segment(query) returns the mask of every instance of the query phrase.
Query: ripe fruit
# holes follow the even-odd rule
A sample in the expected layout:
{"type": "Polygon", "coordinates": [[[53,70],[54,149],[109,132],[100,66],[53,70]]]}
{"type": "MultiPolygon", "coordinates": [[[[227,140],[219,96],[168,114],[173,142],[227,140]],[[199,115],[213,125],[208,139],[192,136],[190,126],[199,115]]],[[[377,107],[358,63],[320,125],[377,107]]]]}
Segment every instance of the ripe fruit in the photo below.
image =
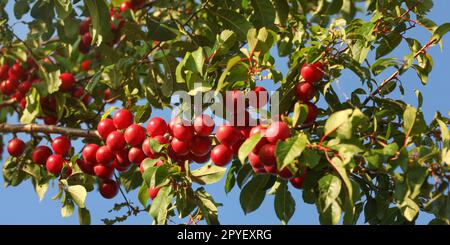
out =
{"type": "Polygon", "coordinates": [[[55,175],[58,175],[61,171],[63,167],[65,161],[62,155],[56,154],[49,156],[46,162],[46,167],[47,171],[55,175]]]}
{"type": "Polygon", "coordinates": [[[176,118],[172,118],[170,122],[168,124],[168,130],[169,134],[173,136],[173,127],[178,124],[181,123],[185,123],[181,118],[175,117],[176,118]]]}
{"type": "Polygon", "coordinates": [[[21,65],[17,63],[16,63],[9,69],[8,76],[9,74],[9,79],[12,80],[17,81],[22,79],[25,73],[25,72],[21,65]]]}
{"type": "Polygon", "coordinates": [[[142,164],[141,163],[146,157],[144,153],[141,149],[136,147],[132,147],[129,151],[128,156],[129,161],[138,165],[142,164]]]}
{"type": "Polygon", "coordinates": [[[318,114],[318,110],[315,104],[308,102],[306,104],[308,108],[308,113],[304,123],[306,124],[313,123],[316,119],[318,114]]]}
{"type": "Polygon", "coordinates": [[[120,130],[125,129],[128,127],[132,124],[133,124],[133,114],[129,111],[125,109],[121,109],[114,114],[113,118],[114,126],[118,129],[120,130]]]}
{"type": "Polygon", "coordinates": [[[125,2],[123,2],[120,6],[120,11],[121,13],[126,11],[127,10],[132,8],[131,3],[127,1],[125,2]]]}
{"type": "Polygon", "coordinates": [[[131,163],[128,158],[129,151],[128,149],[124,149],[116,153],[116,159],[118,164],[123,167],[128,167],[132,164],[131,163]]]}
{"type": "Polygon", "coordinates": [[[90,33],[91,32],[87,32],[82,36],[82,40],[81,40],[83,44],[87,47],[90,47],[93,39],[90,33]]]}
{"type": "Polygon", "coordinates": [[[265,133],[265,135],[269,143],[276,144],[279,140],[283,141],[291,136],[289,127],[286,123],[277,121],[277,122],[272,123],[267,129],[265,133]]]}
{"type": "Polygon", "coordinates": [[[215,123],[213,119],[210,116],[206,115],[199,115],[201,116],[197,116],[194,121],[194,129],[197,135],[199,136],[203,136],[205,137],[210,135],[214,129],[215,125],[215,123]]]}
{"type": "Polygon", "coordinates": [[[160,117],[155,117],[151,118],[146,127],[148,135],[151,137],[153,137],[159,135],[163,135],[167,132],[168,128],[168,126],[164,119],[163,119],[160,117]]]}
{"type": "Polygon", "coordinates": [[[56,125],[57,121],[57,118],[53,116],[47,116],[43,117],[44,124],[49,125],[56,125]]]}
{"type": "Polygon", "coordinates": [[[293,177],[293,173],[290,171],[288,167],[284,167],[282,170],[278,171],[278,175],[282,178],[285,179],[289,179],[293,177]]]}
{"type": "Polygon", "coordinates": [[[259,154],[258,154],[262,163],[266,166],[276,166],[276,159],[275,152],[276,148],[275,145],[271,144],[266,144],[259,150],[259,154]]]}
{"type": "Polygon", "coordinates": [[[71,140],[64,136],[59,136],[54,139],[51,144],[52,147],[54,152],[57,154],[63,155],[68,154],[71,147],[71,140]]]}
{"type": "Polygon", "coordinates": [[[233,127],[229,125],[222,125],[218,127],[216,131],[216,137],[219,141],[220,143],[230,147],[231,146],[237,142],[240,138],[240,132],[233,127]]]}
{"type": "Polygon", "coordinates": [[[4,63],[1,67],[0,65],[0,80],[4,80],[8,79],[9,75],[8,74],[10,68],[9,65],[5,64],[4,63]]]}
{"type": "Polygon", "coordinates": [[[202,156],[198,156],[191,154],[190,156],[191,160],[195,162],[200,164],[202,163],[206,163],[210,158],[210,152],[208,152],[208,153],[202,156]]]}
{"type": "Polygon", "coordinates": [[[8,80],[2,81],[0,85],[0,89],[3,94],[9,96],[13,94],[16,90],[18,86],[18,82],[15,80],[10,79],[8,80]]]}
{"type": "Polygon", "coordinates": [[[209,137],[205,137],[195,136],[190,143],[190,151],[193,155],[198,156],[202,156],[206,155],[210,151],[212,143],[212,139],[209,137]]]}
{"type": "Polygon", "coordinates": [[[156,198],[157,194],[158,196],[159,188],[157,188],[153,186],[149,188],[149,192],[147,193],[149,193],[149,197],[152,199],[156,198]]]}
{"type": "Polygon", "coordinates": [[[305,82],[301,82],[296,85],[295,92],[296,96],[299,101],[305,102],[309,101],[315,96],[316,92],[312,84],[310,83],[305,82]]]}
{"type": "Polygon", "coordinates": [[[173,138],[170,145],[173,151],[179,156],[183,156],[188,154],[189,152],[189,141],[184,141],[180,140],[177,138],[173,138]]]}
{"type": "Polygon", "coordinates": [[[124,134],[118,131],[112,131],[108,136],[106,140],[106,144],[112,151],[116,152],[120,151],[124,149],[126,145],[124,134]]]}
{"type": "Polygon", "coordinates": [[[44,165],[45,165],[47,160],[53,153],[51,149],[49,147],[45,146],[41,145],[43,146],[38,146],[33,150],[32,155],[32,160],[35,164],[44,165]]]}
{"type": "Polygon", "coordinates": [[[176,139],[177,138],[181,140],[187,141],[192,139],[194,135],[194,128],[190,125],[186,125],[182,123],[177,123],[179,124],[174,125],[172,129],[173,135],[176,139]]]}
{"type": "Polygon", "coordinates": [[[90,60],[86,60],[82,62],[80,67],[82,71],[89,71],[90,69],[90,65],[91,67],[92,61],[90,60]]]}
{"type": "Polygon", "coordinates": [[[103,146],[99,147],[96,153],[96,160],[98,164],[107,165],[109,166],[115,158],[115,155],[108,146],[103,146]]]}
{"type": "Polygon", "coordinates": [[[277,173],[277,166],[276,164],[274,165],[266,165],[265,164],[264,169],[266,173],[275,174],[277,173]]]}
{"type": "Polygon", "coordinates": [[[27,93],[30,89],[32,85],[30,81],[26,80],[27,81],[24,81],[18,85],[17,89],[23,94],[27,94],[27,93]]]}
{"type": "Polygon", "coordinates": [[[141,146],[146,137],[146,132],[144,128],[137,124],[133,124],[127,128],[124,134],[125,140],[128,144],[134,147],[138,147],[141,146]]]}
{"type": "Polygon", "coordinates": [[[146,141],[145,139],[142,145],[142,150],[146,156],[151,157],[149,158],[154,158],[154,154],[151,148],[150,143],[151,138],[147,138],[146,141]]]}
{"type": "Polygon", "coordinates": [[[21,140],[17,138],[13,138],[15,139],[10,140],[7,147],[7,150],[10,155],[14,157],[18,157],[22,155],[25,149],[25,143],[21,140]]]}
{"type": "Polygon", "coordinates": [[[69,73],[62,73],[59,77],[61,81],[60,90],[62,92],[70,92],[73,87],[74,87],[75,83],[76,82],[73,74],[69,73]]]}
{"type": "Polygon", "coordinates": [[[115,181],[111,180],[104,180],[100,183],[99,188],[100,193],[104,198],[109,199],[110,199],[116,196],[119,190],[119,186],[118,185],[115,181]]]}
{"type": "Polygon", "coordinates": [[[301,75],[307,83],[314,83],[318,82],[323,79],[324,75],[324,68],[321,62],[317,62],[313,64],[305,64],[301,69],[301,75]]]}
{"type": "Polygon", "coordinates": [[[120,164],[116,158],[112,163],[111,166],[113,168],[120,172],[123,172],[129,169],[127,168],[130,166],[124,166],[120,165],[120,164]]]}
{"type": "Polygon", "coordinates": [[[223,166],[227,165],[232,159],[233,155],[233,153],[232,151],[228,146],[221,144],[214,147],[211,152],[211,158],[212,162],[216,164],[218,166],[223,166]]]}
{"type": "Polygon", "coordinates": [[[83,35],[88,32],[89,32],[89,28],[91,23],[91,17],[87,17],[86,19],[80,22],[79,30],[79,34],[82,35],[83,35]]]}
{"type": "Polygon", "coordinates": [[[83,172],[87,174],[94,175],[95,175],[94,169],[94,165],[91,163],[84,161],[86,160],[81,159],[77,159],[76,163],[82,171],[83,172]]]}
{"type": "Polygon", "coordinates": [[[260,170],[264,170],[264,166],[260,159],[259,155],[256,154],[252,152],[250,152],[250,154],[248,156],[249,162],[255,172],[258,172],[260,170]]]}
{"type": "Polygon", "coordinates": [[[96,164],[93,169],[96,176],[102,179],[110,179],[112,176],[114,172],[114,168],[112,166],[108,166],[100,164],[96,164]]]}
{"type": "Polygon", "coordinates": [[[113,120],[109,119],[104,119],[100,121],[97,126],[97,130],[100,135],[103,139],[106,139],[110,133],[116,130],[116,128],[114,125],[114,124],[113,120]]]}
{"type": "Polygon", "coordinates": [[[268,101],[268,94],[267,90],[263,87],[262,86],[258,86],[252,91],[254,92],[256,96],[256,104],[254,104],[255,102],[252,100],[249,101],[251,106],[255,108],[260,108],[266,105],[268,101]]]}
{"type": "Polygon", "coordinates": [[[298,189],[302,189],[303,187],[303,182],[308,173],[308,172],[305,168],[305,171],[300,175],[296,177],[290,179],[290,184],[291,182],[292,186],[298,189]]]}
{"type": "Polygon", "coordinates": [[[243,113],[245,110],[247,106],[245,99],[245,96],[243,92],[239,90],[234,90],[226,93],[226,107],[228,112],[234,114],[243,113]]]}
{"type": "MultiPolygon", "coordinates": [[[[261,125],[259,125],[254,127],[250,130],[249,137],[251,137],[257,134],[265,134],[266,130],[266,128],[261,125]]],[[[253,152],[257,154],[262,146],[263,146],[268,143],[267,139],[264,135],[255,147],[254,146],[253,152]]]]}

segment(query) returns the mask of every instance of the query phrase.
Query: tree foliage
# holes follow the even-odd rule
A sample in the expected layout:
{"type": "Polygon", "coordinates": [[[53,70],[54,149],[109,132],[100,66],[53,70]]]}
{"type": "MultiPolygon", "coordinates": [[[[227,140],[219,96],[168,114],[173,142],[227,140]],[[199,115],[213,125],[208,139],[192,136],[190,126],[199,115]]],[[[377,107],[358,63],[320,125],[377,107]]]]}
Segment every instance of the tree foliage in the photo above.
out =
{"type": "MultiPolygon", "coordinates": [[[[254,89],[258,80],[270,79],[277,85],[281,100],[279,107],[282,120],[291,127],[291,137],[275,145],[278,171],[286,167],[297,173],[307,172],[302,184],[302,196],[292,196],[290,182],[274,175],[257,174],[251,170],[247,157],[261,139],[261,135],[247,139],[228,168],[207,164],[199,168],[167,159],[161,167],[148,160],[143,162],[145,171],[142,175],[136,166],[115,176],[126,193],[137,188],[141,208],[127,202],[114,205],[113,211],[129,208],[124,216],[102,220],[110,225],[142,212],[149,212],[155,224],[166,224],[171,217],[177,216],[191,223],[203,220],[208,224],[219,224],[220,206],[202,185],[209,185],[225,178],[225,193],[240,187],[239,203],[246,214],[257,210],[267,195],[275,195],[274,211],[282,223],[288,223],[295,212],[295,202],[302,198],[305,203],[316,205],[321,224],[356,224],[360,217],[368,224],[414,224],[421,211],[435,215],[430,224],[450,224],[450,198],[448,194],[450,153],[449,118],[437,112],[429,124],[425,121],[422,109],[422,94],[417,90],[418,106],[413,106],[395,97],[395,92],[404,93],[402,75],[409,70],[416,71],[420,83],[427,84],[434,60],[426,50],[441,43],[441,39],[450,29],[450,23],[439,25],[426,17],[433,5],[433,0],[369,0],[365,1],[339,0],[328,1],[266,0],[140,1],[139,8],[126,10],[111,17],[111,11],[119,8],[124,0],[98,1],[63,0],[53,1],[18,0],[13,3],[0,0],[0,64],[19,62],[27,69],[34,69],[38,83],[34,83],[25,96],[25,106],[0,96],[0,133],[27,132],[32,136],[22,156],[4,159],[3,175],[6,186],[16,186],[30,179],[41,200],[51,182],[56,183],[60,193],[52,198],[62,201],[61,216],[72,216],[77,205],[80,224],[90,224],[90,213],[85,204],[86,194],[95,190],[98,180],[80,170],[76,162],[81,156],[80,148],[69,152],[72,174],[55,176],[30,160],[32,149],[55,131],[15,130],[6,127],[17,114],[21,124],[40,123],[48,116],[48,106],[42,104],[42,98],[55,98],[54,117],[61,128],[95,130],[97,124],[114,110],[105,111],[107,103],[113,101],[135,113],[135,123],[145,123],[151,116],[152,109],[171,108],[171,94],[182,89],[192,95],[197,92],[238,90],[247,91],[254,89]],[[314,123],[305,123],[308,110],[294,95],[295,86],[303,79],[300,73],[301,67],[318,61],[324,64],[325,78],[316,85],[319,91],[314,100],[324,102],[314,123]],[[359,79],[359,88],[349,92],[350,98],[341,99],[334,87],[345,70],[353,72],[359,79]],[[77,85],[85,89],[85,95],[78,97],[61,91],[60,75],[67,72],[76,74],[77,85]],[[83,36],[79,34],[80,23],[91,17],[91,47],[83,47],[83,36]],[[411,28],[424,28],[429,31],[429,40],[424,43],[407,34],[411,28]],[[24,39],[18,36],[9,20],[12,16],[30,29],[24,39]],[[406,44],[411,51],[401,58],[390,55],[396,48],[406,44]],[[281,72],[277,67],[278,57],[286,57],[288,72],[281,72]],[[148,188],[159,187],[159,194],[149,203],[148,188]],[[89,71],[81,69],[79,64],[88,59],[92,61],[89,71]],[[5,10],[6,4],[14,4],[12,14],[5,10]],[[82,103],[86,96],[92,97],[93,103],[82,103]],[[105,102],[105,90],[110,93],[105,102]]],[[[101,139],[87,131],[73,137],[82,137],[85,143],[100,143],[101,139]]],[[[167,151],[166,147],[153,142],[152,149],[158,152],[167,151]]]]}

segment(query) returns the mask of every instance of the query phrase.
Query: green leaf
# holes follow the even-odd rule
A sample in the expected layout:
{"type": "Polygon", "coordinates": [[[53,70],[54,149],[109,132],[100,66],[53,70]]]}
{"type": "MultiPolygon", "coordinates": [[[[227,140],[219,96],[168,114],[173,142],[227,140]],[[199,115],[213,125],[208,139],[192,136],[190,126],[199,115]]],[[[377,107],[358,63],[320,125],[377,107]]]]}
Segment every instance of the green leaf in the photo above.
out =
{"type": "Polygon", "coordinates": [[[108,117],[111,113],[117,109],[115,106],[110,107],[103,115],[102,114],[101,120],[103,120],[107,118],[108,118],[108,117]]]}
{"type": "Polygon", "coordinates": [[[82,225],[90,225],[91,223],[91,217],[89,209],[83,208],[78,207],[78,214],[79,224],[82,225]]]}
{"type": "Polygon", "coordinates": [[[241,165],[238,161],[234,160],[233,159],[231,167],[229,169],[227,174],[224,189],[225,187],[225,193],[229,193],[233,188],[235,185],[236,181],[236,177],[235,175],[238,171],[238,170],[241,166],[241,165]]]}
{"type": "Polygon", "coordinates": [[[378,75],[383,72],[383,71],[389,67],[398,65],[398,63],[395,58],[391,57],[393,58],[383,58],[377,59],[375,63],[372,64],[371,69],[371,70],[374,75],[378,75]]]}
{"type": "Polygon", "coordinates": [[[350,139],[352,135],[352,126],[350,122],[349,124],[349,119],[352,113],[352,109],[348,109],[340,111],[339,111],[332,114],[327,120],[325,124],[324,132],[326,135],[330,135],[332,133],[336,132],[337,136],[344,139],[350,139]]]}
{"type": "Polygon", "coordinates": [[[416,108],[409,105],[408,105],[404,112],[403,117],[404,122],[403,123],[403,128],[405,135],[413,136],[416,135],[420,134],[426,131],[427,127],[423,117],[423,115],[420,111],[419,113],[416,108]]]}
{"type": "Polygon", "coordinates": [[[325,225],[337,225],[342,215],[342,209],[338,202],[337,201],[333,201],[330,206],[325,212],[321,213],[319,213],[319,218],[320,224],[325,225]]]}
{"type": "Polygon", "coordinates": [[[239,149],[238,153],[238,157],[241,163],[244,164],[247,157],[250,153],[263,137],[263,136],[262,132],[261,134],[257,134],[252,136],[251,137],[246,139],[239,149]]]}
{"type": "Polygon", "coordinates": [[[147,18],[147,25],[149,37],[151,40],[158,41],[166,41],[174,39],[178,35],[173,31],[174,30],[163,23],[161,23],[151,18],[147,18]]]}
{"type": "Polygon", "coordinates": [[[245,214],[255,211],[262,203],[265,197],[266,192],[265,188],[271,176],[265,175],[256,175],[245,185],[240,194],[240,203],[243,210],[245,214]]]}
{"type": "Polygon", "coordinates": [[[277,216],[283,224],[287,224],[293,215],[295,211],[295,201],[288,189],[288,187],[286,183],[286,181],[282,181],[277,189],[275,195],[274,205],[277,216]]]}
{"type": "Polygon", "coordinates": [[[85,187],[81,185],[73,185],[67,187],[67,191],[71,196],[74,201],[80,208],[84,208],[85,206],[85,202],[87,194],[85,187]]]}
{"type": "Polygon", "coordinates": [[[150,215],[154,218],[154,222],[159,225],[163,225],[166,224],[168,212],[168,207],[173,199],[174,195],[170,186],[165,186],[160,189],[156,198],[152,201],[151,206],[149,211],[150,215]]]}
{"type": "Polygon", "coordinates": [[[34,178],[32,178],[32,183],[37,194],[39,198],[39,202],[41,202],[43,199],[48,189],[48,183],[37,183],[36,179],[34,178]]]}
{"type": "Polygon", "coordinates": [[[201,75],[203,75],[203,67],[205,60],[205,56],[204,56],[202,47],[200,47],[195,51],[191,53],[192,57],[195,63],[196,69],[200,74],[201,75]]]}
{"type": "Polygon", "coordinates": [[[85,88],[87,92],[92,93],[94,89],[97,85],[101,78],[103,71],[104,70],[100,69],[90,78],[85,88]]]}
{"type": "Polygon", "coordinates": [[[26,101],[26,107],[20,119],[20,122],[24,124],[32,123],[37,116],[41,113],[40,100],[40,96],[36,88],[31,88],[31,89],[27,96],[25,97],[26,101]]]}
{"type": "Polygon", "coordinates": [[[334,175],[330,174],[328,174],[321,178],[318,183],[319,191],[319,203],[320,211],[323,213],[329,208],[339,195],[341,188],[341,182],[340,178],[334,175]]]}
{"type": "Polygon", "coordinates": [[[72,201],[66,198],[64,204],[61,209],[61,215],[64,219],[65,218],[72,216],[74,211],[74,205],[72,201]]]}
{"type": "Polygon", "coordinates": [[[308,139],[306,135],[301,133],[296,136],[290,138],[285,141],[281,141],[277,143],[276,147],[277,167],[280,170],[293,163],[294,160],[301,155],[306,146],[308,139]]]}
{"type": "Polygon", "coordinates": [[[234,57],[228,60],[226,68],[221,75],[217,84],[216,93],[220,92],[224,86],[224,83],[226,78],[229,74],[232,68],[241,61],[241,57],[237,56],[234,57]]]}
{"type": "Polygon", "coordinates": [[[15,4],[14,5],[14,15],[17,20],[21,19],[23,15],[27,13],[30,9],[29,5],[28,0],[16,0],[15,4]]]}
{"type": "Polygon", "coordinates": [[[432,36],[430,40],[434,40],[436,42],[440,42],[443,36],[449,32],[450,30],[450,23],[445,23],[441,25],[434,31],[432,36]]]}
{"type": "Polygon", "coordinates": [[[252,27],[251,23],[244,17],[238,13],[236,12],[224,9],[217,10],[208,9],[208,10],[212,16],[217,16],[221,21],[226,28],[232,30],[236,33],[238,40],[243,41],[245,41],[248,30],[252,27]]]}
{"type": "Polygon", "coordinates": [[[111,40],[111,28],[109,10],[108,6],[105,0],[98,0],[94,1],[88,0],[84,0],[84,3],[88,10],[89,14],[92,18],[92,31],[93,43],[100,45],[103,41],[107,41],[111,40]]]}
{"type": "Polygon", "coordinates": [[[149,190],[148,186],[146,184],[142,184],[138,192],[138,199],[139,201],[145,209],[147,207],[147,203],[149,198],[149,194],[148,190],[149,190]]]}
{"type": "Polygon", "coordinates": [[[401,42],[402,41],[402,37],[398,31],[394,31],[387,35],[383,38],[381,43],[376,50],[376,59],[380,58],[388,54],[394,50],[401,42]]]}
{"type": "Polygon", "coordinates": [[[217,182],[221,180],[227,169],[222,167],[217,166],[215,165],[207,164],[202,167],[191,172],[191,177],[194,182],[204,185],[207,184],[212,184],[217,182]]]}
{"type": "Polygon", "coordinates": [[[197,198],[197,205],[198,205],[201,212],[204,217],[207,224],[210,225],[219,225],[220,223],[218,219],[218,211],[217,206],[220,204],[215,203],[215,202],[210,194],[205,191],[204,188],[200,188],[195,191],[195,195],[197,198]]]}
{"type": "Polygon", "coordinates": [[[59,0],[55,1],[56,5],[55,5],[57,13],[59,18],[64,19],[69,16],[72,11],[72,5],[70,0],[59,0]]]}
{"type": "Polygon", "coordinates": [[[442,161],[448,163],[446,164],[450,164],[450,133],[448,128],[446,124],[441,120],[437,119],[437,121],[439,125],[441,133],[441,136],[444,143],[444,147],[443,147],[441,155],[442,161]]]}
{"type": "Polygon", "coordinates": [[[283,25],[285,24],[288,18],[289,10],[289,5],[287,1],[288,0],[275,0],[274,3],[278,21],[283,25]]]}
{"type": "Polygon", "coordinates": [[[351,202],[353,202],[353,187],[348,176],[347,170],[345,169],[345,165],[340,158],[336,157],[334,157],[333,159],[332,157],[331,163],[335,169],[339,174],[342,179],[343,180],[346,187],[350,203],[351,202]]]}
{"type": "Polygon", "coordinates": [[[275,11],[274,7],[270,1],[268,0],[251,0],[251,4],[254,10],[254,15],[252,19],[252,23],[258,28],[265,27],[272,27],[274,23],[276,14],[275,11]]]}

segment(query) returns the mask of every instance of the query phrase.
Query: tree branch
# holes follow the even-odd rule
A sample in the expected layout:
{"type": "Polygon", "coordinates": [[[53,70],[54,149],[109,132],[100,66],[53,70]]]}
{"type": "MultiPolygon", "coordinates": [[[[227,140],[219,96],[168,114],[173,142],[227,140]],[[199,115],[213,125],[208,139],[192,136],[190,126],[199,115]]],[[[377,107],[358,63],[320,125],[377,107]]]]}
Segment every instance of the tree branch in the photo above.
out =
{"type": "Polygon", "coordinates": [[[17,101],[14,99],[10,99],[5,101],[0,102],[0,108],[11,106],[17,101]]]}
{"type": "Polygon", "coordinates": [[[29,133],[37,133],[56,134],[60,134],[70,136],[81,137],[101,140],[101,137],[96,130],[87,130],[83,129],[73,128],[60,127],[52,125],[27,124],[10,124],[2,123],[0,126],[0,133],[16,133],[20,132],[29,133]]]}

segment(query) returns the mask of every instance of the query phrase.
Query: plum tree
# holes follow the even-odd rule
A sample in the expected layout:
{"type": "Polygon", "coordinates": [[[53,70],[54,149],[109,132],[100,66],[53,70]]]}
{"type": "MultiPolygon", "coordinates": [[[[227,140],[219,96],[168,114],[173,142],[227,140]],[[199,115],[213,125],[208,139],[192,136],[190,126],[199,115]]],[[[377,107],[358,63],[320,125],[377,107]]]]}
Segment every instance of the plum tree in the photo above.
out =
{"type": "Polygon", "coordinates": [[[30,179],[41,199],[46,192],[35,184],[54,186],[60,192],[54,199],[62,200],[62,215],[68,216],[67,210],[77,205],[81,224],[90,223],[90,213],[85,203],[86,193],[97,189],[104,198],[117,200],[115,212],[126,206],[130,212],[102,221],[113,224],[144,211],[150,213],[155,224],[165,224],[174,216],[184,219],[198,219],[209,224],[219,224],[217,198],[208,193],[208,185],[224,180],[226,193],[239,190],[239,203],[246,214],[257,210],[267,195],[274,195],[274,211],[282,224],[291,221],[298,200],[315,205],[322,224],[356,224],[362,214],[367,224],[413,224],[423,212],[435,216],[430,224],[450,224],[449,212],[450,150],[449,118],[439,112],[427,122],[424,117],[423,96],[417,89],[418,103],[396,97],[411,88],[400,79],[407,72],[417,72],[419,82],[425,85],[433,67],[433,59],[428,50],[438,45],[450,28],[449,22],[439,25],[428,18],[433,0],[299,1],[276,0],[240,1],[235,0],[169,1],[160,0],[30,1],[0,1],[0,149],[7,148],[8,159],[3,159],[3,177],[6,186],[17,186],[30,179]],[[359,86],[342,99],[338,93],[339,79],[344,72],[354,73],[355,81],[359,86]],[[29,26],[27,35],[16,34],[13,19],[29,26]],[[412,28],[423,28],[430,36],[418,38],[410,34],[412,28]],[[394,57],[398,46],[408,50],[402,57],[394,57]],[[129,202],[130,192],[138,189],[137,202],[129,202]],[[12,13],[5,12],[5,4],[14,4],[12,13]],[[301,188],[302,195],[290,191],[301,188]],[[164,119],[173,110],[172,119],[164,119]],[[189,98],[198,103],[188,104],[189,98]]]}

